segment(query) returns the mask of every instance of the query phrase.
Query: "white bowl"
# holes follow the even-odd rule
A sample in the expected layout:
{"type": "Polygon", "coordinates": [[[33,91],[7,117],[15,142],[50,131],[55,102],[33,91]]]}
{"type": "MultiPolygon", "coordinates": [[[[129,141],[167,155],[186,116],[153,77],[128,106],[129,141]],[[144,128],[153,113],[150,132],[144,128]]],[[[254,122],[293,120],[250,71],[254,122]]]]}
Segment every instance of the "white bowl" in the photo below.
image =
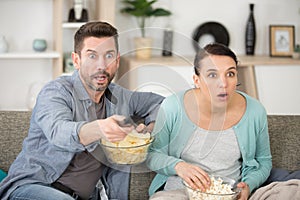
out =
{"type": "Polygon", "coordinates": [[[238,196],[242,189],[234,187],[236,184],[236,182],[234,180],[227,177],[225,177],[214,175],[210,175],[212,179],[213,176],[215,180],[222,180],[222,186],[229,187],[231,191],[227,193],[219,191],[214,192],[216,193],[210,192],[202,192],[199,190],[195,190],[190,187],[187,183],[183,181],[184,187],[185,185],[186,192],[189,198],[189,200],[236,200],[238,196]]]}

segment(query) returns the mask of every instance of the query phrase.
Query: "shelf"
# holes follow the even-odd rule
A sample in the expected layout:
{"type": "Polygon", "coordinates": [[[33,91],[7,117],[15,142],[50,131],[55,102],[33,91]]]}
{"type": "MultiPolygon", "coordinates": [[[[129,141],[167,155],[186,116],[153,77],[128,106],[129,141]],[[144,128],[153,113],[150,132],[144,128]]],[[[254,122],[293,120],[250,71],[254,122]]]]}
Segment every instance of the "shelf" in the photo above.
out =
{"type": "MultiPolygon", "coordinates": [[[[241,55],[237,55],[239,62],[238,72],[239,74],[239,80],[242,86],[239,86],[239,90],[243,91],[249,94],[249,95],[258,99],[258,95],[256,83],[256,77],[254,68],[261,66],[275,66],[279,65],[283,66],[287,65],[288,66],[300,66],[300,59],[294,59],[290,57],[271,57],[267,55],[257,55],[253,56],[241,55]]],[[[138,59],[133,56],[121,56],[120,67],[118,71],[118,79],[125,75],[129,77],[129,75],[134,76],[133,69],[140,67],[157,66],[177,67],[188,66],[186,70],[190,70],[193,65],[194,56],[172,56],[170,57],[154,56],[147,60],[138,59]]],[[[134,82],[137,77],[130,77],[124,86],[133,91],[137,86],[134,82]]]]}
{"type": "MultiPolygon", "coordinates": [[[[54,40],[53,43],[53,47],[55,51],[59,52],[60,56],[58,59],[53,59],[53,79],[63,74],[63,67],[64,61],[63,56],[67,47],[71,47],[72,43],[67,41],[73,38],[71,31],[75,31],[87,22],[68,22],[68,18],[67,16],[71,5],[68,1],[60,0],[53,0],[53,18],[52,16],[53,22],[53,36],[54,40]]],[[[87,9],[94,10],[94,13],[90,12],[91,15],[88,17],[93,21],[107,21],[113,25],[115,20],[116,0],[93,0],[87,5],[87,9]],[[88,6],[93,6],[93,8],[91,7],[88,6]]]]}
{"type": "Polygon", "coordinates": [[[61,76],[72,76],[73,72],[67,72],[69,73],[65,72],[61,74],[63,75],[61,76]]]}
{"type": "Polygon", "coordinates": [[[85,24],[85,22],[81,23],[72,22],[74,23],[68,22],[64,22],[63,24],[62,22],[62,27],[65,28],[76,29],[80,27],[85,24]]]}
{"type": "Polygon", "coordinates": [[[46,58],[53,59],[61,57],[59,56],[61,55],[57,52],[53,51],[39,52],[30,51],[26,52],[12,52],[4,53],[0,54],[0,59],[48,59],[46,58]]]}
{"type": "Polygon", "coordinates": [[[290,57],[271,57],[267,55],[259,55],[251,56],[241,55],[237,55],[239,62],[240,60],[240,65],[238,66],[244,67],[242,66],[246,66],[265,65],[300,65],[300,59],[294,59],[290,57]]]}
{"type": "MultiPolygon", "coordinates": [[[[239,67],[257,66],[264,65],[300,65],[300,59],[294,59],[290,57],[271,57],[267,55],[257,55],[253,56],[241,55],[237,55],[237,57],[239,61],[239,67]]],[[[123,56],[124,59],[125,57],[125,61],[130,61],[131,65],[135,66],[148,65],[154,64],[159,65],[181,66],[185,65],[192,66],[193,64],[194,57],[192,56],[175,56],[167,57],[157,56],[153,56],[149,59],[148,60],[138,59],[133,56],[123,56]]]]}

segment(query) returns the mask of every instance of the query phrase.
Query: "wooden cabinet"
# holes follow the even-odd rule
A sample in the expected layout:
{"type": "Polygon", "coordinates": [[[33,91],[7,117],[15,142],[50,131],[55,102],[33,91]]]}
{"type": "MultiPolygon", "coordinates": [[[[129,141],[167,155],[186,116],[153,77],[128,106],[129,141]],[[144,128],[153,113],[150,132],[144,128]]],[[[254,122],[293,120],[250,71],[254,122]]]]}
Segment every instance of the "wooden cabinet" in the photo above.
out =
{"type": "MultiPolygon", "coordinates": [[[[53,29],[54,43],[53,45],[55,50],[59,53],[59,57],[53,61],[53,78],[54,78],[60,75],[64,72],[64,56],[72,51],[73,51],[73,38],[74,34],[79,27],[85,23],[67,23],[68,19],[69,11],[72,7],[72,1],[58,0],[53,0],[53,29]]],[[[88,11],[89,17],[89,21],[95,21],[97,20],[106,21],[114,25],[115,17],[115,0],[91,0],[86,2],[86,8],[88,11]]]]}
{"type": "MultiPolygon", "coordinates": [[[[154,56],[148,60],[139,60],[132,56],[122,57],[116,82],[125,87],[131,90],[150,91],[161,94],[165,96],[183,89],[193,87],[193,83],[192,76],[194,72],[193,69],[193,57],[189,56],[182,56],[180,57],[176,56],[168,57],[154,56]]],[[[238,73],[238,78],[240,85],[238,89],[245,92],[251,96],[258,99],[258,94],[254,67],[257,66],[288,65],[300,65],[300,60],[298,59],[263,56],[248,56],[238,55],[239,62],[238,73]]]]}

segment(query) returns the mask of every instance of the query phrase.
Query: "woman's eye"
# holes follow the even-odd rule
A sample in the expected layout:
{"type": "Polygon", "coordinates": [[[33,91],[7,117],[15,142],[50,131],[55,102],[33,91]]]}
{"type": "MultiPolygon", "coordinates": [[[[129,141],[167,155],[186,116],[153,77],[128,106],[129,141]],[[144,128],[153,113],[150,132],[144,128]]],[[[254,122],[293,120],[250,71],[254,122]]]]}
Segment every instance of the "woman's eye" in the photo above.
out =
{"type": "Polygon", "coordinates": [[[230,72],[226,75],[229,77],[234,77],[235,76],[235,72],[230,72]]]}

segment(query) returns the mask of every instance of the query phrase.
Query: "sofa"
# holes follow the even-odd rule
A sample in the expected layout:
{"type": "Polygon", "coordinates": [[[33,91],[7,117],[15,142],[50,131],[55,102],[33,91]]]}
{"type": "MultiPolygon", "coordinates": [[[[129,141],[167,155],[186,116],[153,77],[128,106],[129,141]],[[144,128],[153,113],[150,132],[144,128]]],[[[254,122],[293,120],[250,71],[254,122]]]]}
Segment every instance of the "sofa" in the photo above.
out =
{"type": "MultiPolygon", "coordinates": [[[[300,115],[268,115],[268,122],[270,138],[271,149],[273,160],[272,160],[274,168],[282,168],[291,171],[300,170],[300,164],[300,115]]],[[[0,111],[0,169],[1,169],[7,172],[11,163],[12,163],[20,151],[22,146],[22,140],[26,137],[29,126],[31,111],[0,111]]],[[[130,177],[130,185],[129,200],[143,200],[148,199],[148,188],[155,174],[154,172],[149,172],[143,165],[133,167],[133,172],[130,177]]]]}

